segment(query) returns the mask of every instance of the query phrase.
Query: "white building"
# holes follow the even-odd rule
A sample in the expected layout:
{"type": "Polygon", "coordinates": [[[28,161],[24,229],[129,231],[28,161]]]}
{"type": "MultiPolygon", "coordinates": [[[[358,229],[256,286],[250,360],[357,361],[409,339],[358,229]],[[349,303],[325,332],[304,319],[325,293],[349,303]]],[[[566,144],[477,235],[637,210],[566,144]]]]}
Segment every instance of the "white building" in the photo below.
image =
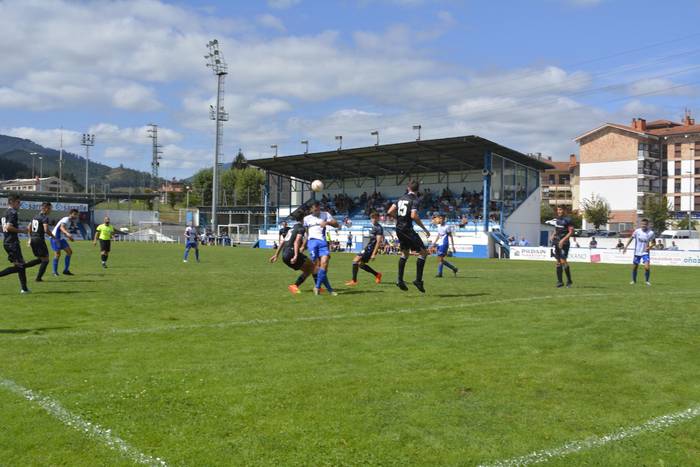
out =
{"type": "Polygon", "coordinates": [[[35,177],[37,178],[19,179],[0,181],[0,189],[10,191],[21,191],[44,192],[52,192],[73,193],[74,189],[71,183],[64,180],[62,182],[56,177],[47,177],[43,178],[35,177]]]}

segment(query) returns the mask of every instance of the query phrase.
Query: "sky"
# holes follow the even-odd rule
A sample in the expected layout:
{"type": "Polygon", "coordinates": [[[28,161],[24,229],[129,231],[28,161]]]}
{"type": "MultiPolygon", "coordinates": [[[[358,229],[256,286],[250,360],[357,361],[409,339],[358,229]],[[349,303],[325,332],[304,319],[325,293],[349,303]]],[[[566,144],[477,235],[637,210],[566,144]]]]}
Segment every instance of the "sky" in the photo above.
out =
{"type": "Polygon", "coordinates": [[[343,135],[343,147],[368,146],[376,141],[369,133],[377,129],[381,143],[408,141],[417,137],[412,125],[421,125],[423,139],[476,134],[525,153],[540,152],[561,161],[578,150],[573,138],[606,122],[629,123],[633,117],[680,120],[686,107],[700,114],[700,73],[700,0],[673,0],[671,8],[652,0],[337,0],[176,1],[146,0],[88,1],[45,0],[0,0],[0,133],[26,138],[57,149],[62,131],[65,149],[81,154],[80,135],[86,132],[96,134],[91,158],[109,164],[150,170],[151,153],[146,124],[159,124],[163,155],[160,176],[182,178],[213,164],[214,122],[209,119],[209,106],[215,103],[216,77],[206,66],[207,43],[216,37],[229,69],[225,84],[225,108],[231,117],[224,125],[224,161],[231,161],[240,148],[249,159],[272,156],[275,143],[281,156],[304,151],[300,141],[308,139],[311,152],[337,148],[335,136],[343,135]]]}

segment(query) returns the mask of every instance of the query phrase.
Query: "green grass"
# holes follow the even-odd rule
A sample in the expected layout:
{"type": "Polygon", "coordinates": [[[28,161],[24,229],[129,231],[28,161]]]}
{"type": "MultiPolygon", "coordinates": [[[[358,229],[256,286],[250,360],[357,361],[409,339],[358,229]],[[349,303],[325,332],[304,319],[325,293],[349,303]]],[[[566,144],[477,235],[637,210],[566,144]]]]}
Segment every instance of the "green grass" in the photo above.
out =
{"type": "MultiPolygon", "coordinates": [[[[510,458],[630,426],[700,404],[700,327],[698,269],[655,267],[652,288],[630,286],[627,266],[573,264],[575,289],[555,290],[551,263],[485,260],[455,260],[461,270],[458,278],[433,279],[435,260],[430,258],[426,271],[428,294],[402,293],[393,284],[397,257],[379,257],[374,267],[385,272],[386,284],[376,286],[362,270],[356,290],[341,287],[350,272],[350,256],[339,254],[332,257],[330,278],[342,295],[314,297],[305,283],[303,295],[292,297],[285,289],[296,275],[282,264],[268,265],[269,251],[235,248],[202,248],[202,263],[182,263],[180,246],[115,244],[108,271],[99,268],[99,253],[89,243],[76,244],[72,278],[50,276],[44,284],[32,284],[33,295],[20,297],[16,277],[0,278],[0,377],[55,399],[73,413],[108,429],[145,454],[162,457],[171,465],[474,465],[510,458]]],[[[130,460],[46,414],[41,407],[1,388],[0,465],[132,465],[130,460]]],[[[549,465],[700,465],[700,418],[552,461],[549,465]]]]}

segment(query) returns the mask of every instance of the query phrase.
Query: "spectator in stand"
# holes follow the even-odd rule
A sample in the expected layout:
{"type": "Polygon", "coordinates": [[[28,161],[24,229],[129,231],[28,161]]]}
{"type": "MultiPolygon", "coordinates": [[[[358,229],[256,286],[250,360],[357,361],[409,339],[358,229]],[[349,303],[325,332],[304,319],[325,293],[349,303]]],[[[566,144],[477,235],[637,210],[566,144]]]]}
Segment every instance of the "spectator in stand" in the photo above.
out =
{"type": "Polygon", "coordinates": [[[672,241],[672,245],[667,249],[670,251],[678,251],[679,249],[679,248],[675,243],[675,241],[672,241]]]}
{"type": "Polygon", "coordinates": [[[615,248],[621,251],[624,249],[624,245],[621,239],[618,239],[618,243],[617,243],[615,248]]]}
{"type": "Polygon", "coordinates": [[[517,246],[526,247],[530,245],[528,240],[524,237],[523,236],[517,246]]]}
{"type": "Polygon", "coordinates": [[[598,244],[597,239],[596,241],[595,237],[591,237],[591,240],[589,244],[589,248],[592,249],[597,248],[598,244]]]}

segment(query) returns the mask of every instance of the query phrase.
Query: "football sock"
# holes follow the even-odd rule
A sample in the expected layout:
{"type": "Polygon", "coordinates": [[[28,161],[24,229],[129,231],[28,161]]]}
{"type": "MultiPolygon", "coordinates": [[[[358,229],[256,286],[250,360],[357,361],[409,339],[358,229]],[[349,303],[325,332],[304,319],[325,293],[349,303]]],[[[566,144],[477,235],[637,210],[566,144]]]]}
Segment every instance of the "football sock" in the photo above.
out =
{"type": "Polygon", "coordinates": [[[27,284],[26,271],[24,267],[22,266],[18,266],[18,275],[22,290],[27,290],[27,284]]]}
{"type": "Polygon", "coordinates": [[[443,267],[444,267],[442,262],[440,262],[439,264],[438,262],[438,267],[437,274],[438,276],[442,276],[443,274],[443,267]]]}
{"type": "Polygon", "coordinates": [[[567,280],[570,284],[572,281],[571,277],[571,273],[569,265],[568,264],[564,266],[564,271],[566,275],[567,279],[567,280]]]}
{"type": "Polygon", "coordinates": [[[443,261],[444,266],[445,266],[453,271],[457,270],[455,269],[457,268],[450,263],[446,261],[443,261]]]}
{"type": "Polygon", "coordinates": [[[360,267],[358,263],[353,263],[352,266],[352,280],[356,282],[359,268],[360,267]]]}
{"type": "Polygon", "coordinates": [[[375,278],[378,274],[378,272],[376,271],[371,267],[365,264],[363,264],[359,266],[360,268],[361,269],[375,276],[375,278]]]}
{"type": "Polygon", "coordinates": [[[189,251],[190,251],[190,247],[186,247],[184,254],[184,260],[187,260],[188,259],[189,251]]]}
{"type": "Polygon", "coordinates": [[[198,248],[195,248],[195,257],[198,262],[199,260],[199,252],[198,248]]]}
{"type": "Polygon", "coordinates": [[[423,274],[425,263],[425,258],[421,257],[418,257],[416,264],[416,279],[419,283],[423,281],[423,274]]]}
{"type": "Polygon", "coordinates": [[[314,283],[314,287],[318,279],[318,275],[317,273],[313,273],[312,275],[314,283]]]}
{"type": "Polygon", "coordinates": [[[37,275],[37,279],[41,279],[43,276],[48,266],[48,261],[44,261],[40,264],[39,269],[37,275]]]}
{"type": "Polygon", "coordinates": [[[648,282],[649,282],[650,276],[650,271],[649,269],[645,269],[645,281],[648,282]]]}
{"type": "Polygon", "coordinates": [[[632,271],[632,278],[633,282],[636,282],[637,280],[637,276],[638,270],[635,266],[632,271]]]}
{"type": "Polygon", "coordinates": [[[18,272],[18,267],[16,266],[12,266],[0,271],[0,277],[7,276],[5,275],[13,274],[18,272]]]}
{"type": "Polygon", "coordinates": [[[301,285],[305,280],[307,276],[303,274],[301,274],[297,279],[295,282],[295,284],[297,287],[301,285]]]}
{"type": "Polygon", "coordinates": [[[317,275],[316,282],[315,284],[317,289],[320,289],[324,282],[326,274],[325,270],[321,268],[319,268],[317,275]]]}
{"type": "Polygon", "coordinates": [[[558,283],[562,283],[563,281],[562,277],[563,275],[563,268],[561,264],[558,264],[556,267],[556,271],[558,283]]]}
{"type": "Polygon", "coordinates": [[[104,264],[107,260],[107,255],[101,255],[101,260],[104,264]]]}
{"type": "Polygon", "coordinates": [[[324,273],[324,276],[323,283],[330,294],[331,293],[333,292],[333,289],[328,279],[327,274],[324,273]]]}
{"type": "Polygon", "coordinates": [[[42,260],[38,258],[35,259],[29,262],[25,263],[25,269],[28,268],[33,267],[37,265],[41,264],[42,260]]]}
{"type": "Polygon", "coordinates": [[[67,271],[69,271],[71,259],[71,255],[66,255],[64,261],[64,272],[67,271]]]}
{"type": "Polygon", "coordinates": [[[58,258],[54,258],[53,261],[53,270],[54,274],[58,274],[58,268],[59,260],[58,258]]]}
{"type": "Polygon", "coordinates": [[[401,256],[399,260],[398,273],[398,278],[399,282],[404,282],[404,273],[407,260],[408,259],[402,256],[401,256]]]}

